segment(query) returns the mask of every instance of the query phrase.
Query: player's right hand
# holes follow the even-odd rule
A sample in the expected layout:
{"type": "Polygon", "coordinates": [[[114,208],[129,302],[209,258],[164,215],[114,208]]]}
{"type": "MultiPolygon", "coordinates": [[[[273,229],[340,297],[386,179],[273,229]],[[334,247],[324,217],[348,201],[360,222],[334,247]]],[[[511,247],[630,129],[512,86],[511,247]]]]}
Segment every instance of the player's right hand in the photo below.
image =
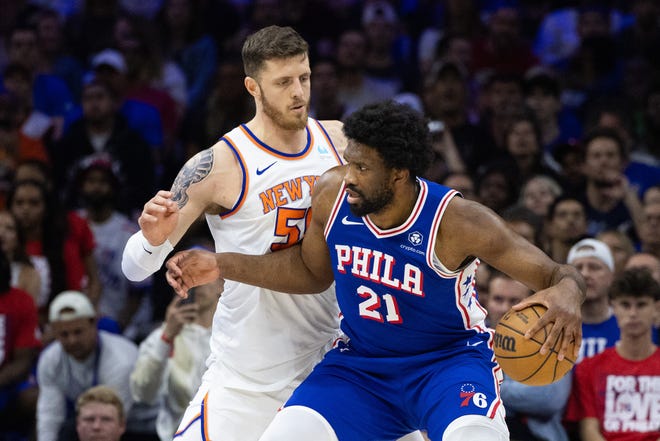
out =
{"type": "Polygon", "coordinates": [[[144,236],[151,245],[156,246],[163,244],[174,230],[178,221],[179,209],[176,203],[172,199],[173,194],[169,191],[161,190],[144,205],[142,213],[138,219],[138,223],[144,236]]]}
{"type": "Polygon", "coordinates": [[[194,287],[207,284],[220,278],[221,272],[216,259],[216,253],[204,250],[195,249],[191,250],[183,251],[177,253],[166,262],[166,278],[168,282],[180,297],[186,298],[188,290],[194,287]]]}

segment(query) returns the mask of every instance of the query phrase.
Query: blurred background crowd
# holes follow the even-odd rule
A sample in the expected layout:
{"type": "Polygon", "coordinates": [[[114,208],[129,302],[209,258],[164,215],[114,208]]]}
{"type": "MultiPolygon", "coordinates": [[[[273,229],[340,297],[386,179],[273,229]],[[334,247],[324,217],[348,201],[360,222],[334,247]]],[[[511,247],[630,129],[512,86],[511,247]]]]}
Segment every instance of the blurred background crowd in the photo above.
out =
{"type": "MultiPolygon", "coordinates": [[[[246,35],[269,24],[291,25],[309,42],[312,73],[311,117],[322,119],[342,119],[365,104],[391,99],[410,104],[428,118],[436,156],[425,177],[460,190],[466,198],[478,200],[502,216],[511,226],[559,262],[566,263],[572,247],[583,238],[597,238],[608,246],[613,258],[612,277],[622,272],[630,259],[641,256],[660,282],[660,2],[653,0],[143,0],[0,0],[0,243],[7,269],[7,293],[15,289],[29,295],[39,339],[17,339],[18,328],[4,331],[5,344],[0,355],[0,439],[25,440],[33,436],[39,388],[37,361],[52,341],[64,344],[75,332],[54,327],[48,310],[56,296],[65,291],[80,291],[90,300],[98,319],[78,314],[75,319],[93,319],[93,342],[102,341],[95,331],[120,336],[135,347],[174,315],[171,291],[160,272],[142,284],[131,284],[121,274],[120,261],[125,242],[138,228],[136,220],[144,204],[158,189],[167,189],[186,160],[253,115],[253,101],[244,88],[240,49],[246,35]]],[[[214,247],[203,222],[179,248],[194,246],[214,247]]],[[[490,272],[486,264],[480,266],[479,294],[487,308],[490,272]]],[[[0,293],[0,316],[15,314],[14,301],[0,293]]],[[[156,439],[155,423],[133,425],[149,432],[156,439]]],[[[143,408],[139,418],[154,419],[155,413],[143,408]]],[[[608,298],[606,282],[598,301],[608,298]]],[[[552,412],[560,416],[566,399],[552,412]]],[[[73,301],[72,310],[81,309],[80,299],[73,301]]]]}

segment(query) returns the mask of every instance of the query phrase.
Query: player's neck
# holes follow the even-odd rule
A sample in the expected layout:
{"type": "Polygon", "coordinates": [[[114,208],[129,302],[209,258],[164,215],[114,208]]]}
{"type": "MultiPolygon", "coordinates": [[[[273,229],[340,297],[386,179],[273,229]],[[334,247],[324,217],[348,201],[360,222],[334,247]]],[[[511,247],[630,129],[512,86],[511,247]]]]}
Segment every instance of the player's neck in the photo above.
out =
{"type": "Polygon", "coordinates": [[[307,143],[307,132],[305,128],[297,129],[285,129],[280,126],[267,117],[257,115],[256,117],[246,124],[252,133],[262,142],[272,148],[285,153],[299,153],[304,149],[307,143]]]}
{"type": "Polygon", "coordinates": [[[657,348],[653,341],[652,342],[651,330],[646,334],[635,336],[629,336],[622,333],[620,341],[617,341],[616,348],[617,353],[624,359],[636,361],[645,359],[651,356],[657,348]]]}

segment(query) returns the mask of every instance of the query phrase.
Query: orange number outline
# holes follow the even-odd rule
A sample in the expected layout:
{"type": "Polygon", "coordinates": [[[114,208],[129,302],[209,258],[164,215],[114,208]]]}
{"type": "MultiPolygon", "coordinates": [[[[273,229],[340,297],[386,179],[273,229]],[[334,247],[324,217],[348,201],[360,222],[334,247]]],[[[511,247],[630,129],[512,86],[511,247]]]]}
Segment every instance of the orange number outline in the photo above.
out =
{"type": "Polygon", "coordinates": [[[285,242],[280,242],[272,243],[270,247],[271,251],[275,251],[287,248],[300,241],[311,220],[311,208],[307,208],[303,209],[299,208],[278,207],[277,211],[277,215],[275,223],[274,236],[285,238],[285,242]],[[305,220],[304,226],[302,231],[298,224],[301,219],[305,220]]]}

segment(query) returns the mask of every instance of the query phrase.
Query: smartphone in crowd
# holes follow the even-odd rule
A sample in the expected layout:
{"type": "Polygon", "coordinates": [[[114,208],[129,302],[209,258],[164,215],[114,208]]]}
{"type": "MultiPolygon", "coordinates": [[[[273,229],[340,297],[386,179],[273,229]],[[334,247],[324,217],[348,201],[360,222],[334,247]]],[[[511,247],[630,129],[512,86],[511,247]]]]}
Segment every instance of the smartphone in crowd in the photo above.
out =
{"type": "Polygon", "coordinates": [[[184,299],[181,299],[178,303],[178,305],[183,305],[188,304],[195,303],[195,291],[196,290],[192,289],[188,292],[188,297],[184,299]]]}

